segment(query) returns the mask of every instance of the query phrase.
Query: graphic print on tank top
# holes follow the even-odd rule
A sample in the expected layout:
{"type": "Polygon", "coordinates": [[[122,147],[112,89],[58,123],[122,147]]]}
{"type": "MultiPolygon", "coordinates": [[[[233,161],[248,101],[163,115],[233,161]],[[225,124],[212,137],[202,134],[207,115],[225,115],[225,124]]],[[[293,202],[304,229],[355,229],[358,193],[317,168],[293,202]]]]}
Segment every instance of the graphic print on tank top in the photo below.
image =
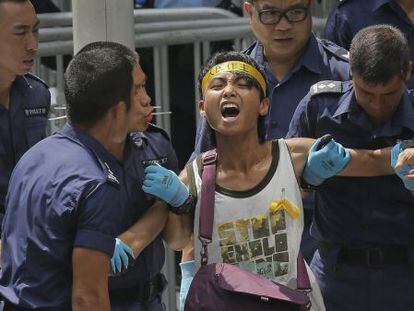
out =
{"type": "Polygon", "coordinates": [[[289,266],[289,245],[287,237],[286,217],[298,218],[300,214],[300,208],[289,200],[285,198],[285,190],[283,187],[279,199],[271,202],[266,214],[256,215],[250,218],[242,218],[229,222],[217,224],[216,228],[219,239],[219,243],[221,251],[221,258],[223,262],[236,265],[243,269],[263,276],[269,279],[279,278],[287,275],[289,266]]]}

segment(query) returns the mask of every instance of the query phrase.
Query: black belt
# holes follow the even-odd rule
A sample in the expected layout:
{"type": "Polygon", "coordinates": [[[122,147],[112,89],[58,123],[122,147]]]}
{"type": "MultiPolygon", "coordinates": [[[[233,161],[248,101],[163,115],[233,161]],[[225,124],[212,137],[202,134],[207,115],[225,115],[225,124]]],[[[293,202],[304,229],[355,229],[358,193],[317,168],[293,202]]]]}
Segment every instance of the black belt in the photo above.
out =
{"type": "Polygon", "coordinates": [[[400,245],[393,245],[377,247],[368,247],[364,248],[352,247],[344,247],[332,245],[328,243],[319,243],[318,248],[321,256],[326,256],[331,250],[340,248],[336,262],[353,265],[363,265],[372,268],[380,268],[395,265],[408,263],[410,258],[408,247],[400,245]]]}
{"type": "Polygon", "coordinates": [[[144,303],[149,302],[155,299],[159,293],[163,290],[166,282],[164,277],[162,274],[158,274],[155,278],[142,284],[136,286],[123,289],[110,290],[109,295],[111,302],[122,301],[134,300],[138,300],[144,303]]]}

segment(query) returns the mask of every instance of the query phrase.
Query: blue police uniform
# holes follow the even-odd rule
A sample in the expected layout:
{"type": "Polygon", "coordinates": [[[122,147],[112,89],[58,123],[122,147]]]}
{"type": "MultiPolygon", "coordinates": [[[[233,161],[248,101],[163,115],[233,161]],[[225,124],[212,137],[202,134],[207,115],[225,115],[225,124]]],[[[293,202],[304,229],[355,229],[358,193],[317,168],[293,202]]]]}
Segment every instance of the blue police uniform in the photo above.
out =
{"type": "Polygon", "coordinates": [[[2,247],[2,268],[0,274],[0,294],[9,302],[18,307],[33,309],[44,308],[48,310],[71,310],[72,260],[72,252],[74,247],[94,249],[112,256],[114,248],[114,237],[127,229],[125,224],[128,217],[127,203],[122,191],[124,180],[122,165],[100,143],[86,133],[67,124],[61,131],[43,140],[28,151],[17,164],[10,180],[10,185],[6,203],[7,207],[3,224],[2,247]]]}
{"type": "Polygon", "coordinates": [[[10,100],[10,107],[8,111],[4,106],[0,105],[0,224],[4,214],[5,200],[8,186],[8,182],[12,171],[17,162],[28,149],[42,139],[46,137],[46,131],[48,122],[47,118],[50,107],[50,94],[46,85],[37,77],[30,74],[21,76],[17,76],[11,87],[10,100]]]}
{"type": "MultiPolygon", "coordinates": [[[[311,265],[321,287],[327,310],[365,310],[407,310],[414,305],[413,289],[414,269],[414,199],[410,192],[404,188],[402,181],[395,175],[366,178],[335,177],[325,181],[316,191],[316,204],[311,234],[320,243],[311,265]]],[[[312,86],[310,93],[300,103],[293,117],[288,136],[317,138],[330,132],[336,141],[349,148],[366,149],[376,149],[394,145],[398,139],[414,139],[414,105],[412,99],[405,92],[397,110],[390,120],[379,127],[373,127],[365,111],[356,102],[352,82],[324,81],[312,86]]]]}
{"type": "MultiPolygon", "coordinates": [[[[368,26],[378,24],[389,24],[395,26],[401,30],[407,38],[410,48],[410,59],[414,61],[414,24],[400,6],[393,0],[366,0],[362,1],[356,0],[340,0],[335,3],[333,8],[330,13],[325,26],[325,38],[349,50],[352,39],[357,32],[361,29],[368,26]]],[[[406,83],[409,89],[414,88],[414,79],[413,77],[406,83]]]]}
{"type": "MultiPolygon", "coordinates": [[[[125,311],[132,310],[136,311],[143,310],[149,310],[154,311],[163,310],[164,306],[161,302],[161,294],[166,285],[165,277],[160,273],[164,264],[165,252],[161,236],[158,236],[152,243],[147,246],[125,273],[111,278],[109,283],[111,303],[113,311],[120,310],[125,311]]],[[[178,164],[176,156],[168,136],[162,129],[150,124],[148,131],[131,133],[129,138],[129,142],[125,151],[124,162],[126,178],[126,187],[128,192],[129,202],[129,214],[128,227],[132,226],[154,203],[154,197],[147,194],[141,188],[145,175],[144,170],[146,166],[153,164],[158,164],[176,172],[178,171],[178,164]]]]}

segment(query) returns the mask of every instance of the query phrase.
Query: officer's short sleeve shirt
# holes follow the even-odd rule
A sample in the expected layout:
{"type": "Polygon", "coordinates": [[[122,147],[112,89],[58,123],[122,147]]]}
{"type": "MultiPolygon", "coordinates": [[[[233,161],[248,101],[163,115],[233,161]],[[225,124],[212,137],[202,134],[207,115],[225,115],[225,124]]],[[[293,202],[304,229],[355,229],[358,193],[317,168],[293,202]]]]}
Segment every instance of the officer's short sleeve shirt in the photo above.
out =
{"type": "MultiPolygon", "coordinates": [[[[169,138],[165,131],[158,127],[150,125],[147,131],[131,133],[127,145],[125,157],[125,167],[126,175],[125,179],[129,200],[128,212],[130,226],[146,213],[156,199],[151,195],[145,193],[142,189],[142,184],[145,177],[144,170],[146,166],[157,164],[178,173],[178,164],[176,155],[169,138]]],[[[110,278],[110,290],[134,287],[154,278],[161,270],[164,264],[165,258],[165,252],[161,235],[154,239],[142,252],[125,273],[110,278]]]]}
{"type": "MultiPolygon", "coordinates": [[[[345,243],[362,246],[373,245],[401,244],[406,245],[414,242],[414,200],[411,194],[396,175],[376,177],[334,177],[327,180],[316,190],[316,207],[311,233],[317,240],[335,243],[345,243]]],[[[374,149],[392,146],[400,139],[414,139],[414,105],[412,100],[406,92],[398,109],[389,121],[378,127],[373,126],[366,113],[356,101],[351,81],[343,82],[330,81],[317,83],[324,84],[325,91],[328,84],[341,83],[341,88],[339,92],[324,92],[314,95],[308,94],[299,105],[293,117],[288,136],[300,136],[317,138],[329,133],[333,136],[336,141],[349,148],[362,149],[374,149]]]]}
{"type": "Polygon", "coordinates": [[[14,304],[26,308],[56,308],[52,310],[71,310],[72,256],[73,249],[77,247],[91,249],[104,253],[111,258],[114,247],[114,237],[126,229],[127,209],[126,199],[121,190],[123,186],[123,170],[121,164],[95,140],[84,132],[66,124],[64,129],[38,143],[23,156],[12,174],[3,225],[2,246],[2,268],[0,274],[0,294],[14,304]]]}
{"type": "MultiPolygon", "coordinates": [[[[4,207],[8,184],[9,179],[12,171],[17,162],[28,149],[42,139],[46,137],[48,123],[47,119],[50,107],[50,93],[44,82],[30,74],[22,76],[18,76],[12,84],[10,96],[10,108],[6,109],[4,106],[0,105],[0,209],[4,207]]],[[[0,210],[2,215],[4,211],[0,210]]]]}

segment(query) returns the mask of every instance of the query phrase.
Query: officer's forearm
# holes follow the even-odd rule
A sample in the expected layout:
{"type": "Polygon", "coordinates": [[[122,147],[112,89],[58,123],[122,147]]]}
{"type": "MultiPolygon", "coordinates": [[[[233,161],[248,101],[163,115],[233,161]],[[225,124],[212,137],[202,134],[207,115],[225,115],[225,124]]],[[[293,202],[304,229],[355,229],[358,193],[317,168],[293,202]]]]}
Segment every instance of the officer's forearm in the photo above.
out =
{"type": "Polygon", "coordinates": [[[160,234],[164,227],[166,223],[168,215],[168,208],[165,202],[157,200],[150,209],[132,226],[118,237],[126,243],[133,249],[135,256],[138,256],[142,251],[147,246],[160,234]]]}
{"type": "Polygon", "coordinates": [[[192,232],[193,222],[193,214],[183,215],[177,215],[170,212],[167,223],[164,229],[163,234],[164,239],[167,243],[170,248],[177,251],[182,249],[189,243],[192,232]]]}
{"type": "Polygon", "coordinates": [[[75,247],[72,256],[73,276],[72,285],[72,309],[75,311],[110,311],[110,305],[108,291],[109,255],[90,249],[75,247]]]}
{"type": "Polygon", "coordinates": [[[390,165],[390,152],[391,148],[382,148],[384,149],[370,150],[360,150],[352,149],[350,150],[352,159],[348,164],[338,175],[341,176],[355,176],[364,177],[379,176],[390,175],[394,174],[394,171],[390,165]]]}

